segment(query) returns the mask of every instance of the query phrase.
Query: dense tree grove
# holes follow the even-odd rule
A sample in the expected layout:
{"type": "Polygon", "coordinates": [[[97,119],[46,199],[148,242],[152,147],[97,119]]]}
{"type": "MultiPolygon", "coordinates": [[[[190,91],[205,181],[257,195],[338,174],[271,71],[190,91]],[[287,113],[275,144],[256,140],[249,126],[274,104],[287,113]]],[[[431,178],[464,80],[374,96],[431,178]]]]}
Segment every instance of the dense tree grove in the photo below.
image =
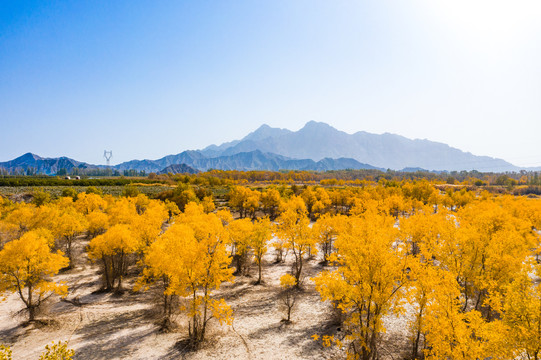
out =
{"type": "MultiPolygon", "coordinates": [[[[279,263],[291,255],[292,269],[281,277],[279,296],[285,306],[286,322],[294,321],[294,305],[303,294],[302,288],[310,283],[341,316],[340,333],[318,333],[313,336],[325,346],[339,347],[352,359],[373,360],[381,358],[381,345],[387,316],[400,316],[408,320],[407,359],[541,359],[541,264],[541,201],[538,197],[491,193],[475,187],[452,186],[429,180],[378,179],[358,181],[354,186],[347,186],[342,179],[323,179],[319,185],[305,186],[278,184],[243,186],[239,182],[227,184],[227,191],[217,197],[208,179],[195,175],[178,178],[178,185],[152,199],[130,188],[120,197],[99,194],[90,189],[86,192],[67,192],[55,200],[37,192],[33,202],[14,202],[0,197],[0,294],[17,293],[27,312],[29,321],[35,321],[41,304],[53,295],[66,296],[69,285],[54,280],[56,275],[79,264],[73,250],[86,237],[88,258],[100,267],[103,291],[121,292],[134,283],[137,291],[159,289],[164,324],[169,324],[175,311],[183,313],[190,343],[195,348],[204,341],[210,320],[231,325],[234,314],[232,308],[216,293],[222,284],[233,281],[234,276],[249,276],[258,269],[251,287],[265,282],[263,256],[270,251],[279,263]],[[304,274],[307,261],[320,261],[323,270],[310,279],[304,274]]],[[[217,178],[236,179],[236,172],[210,172],[217,178]]],[[[261,179],[266,173],[243,174],[243,178],[261,179]]],[[[490,179],[506,185],[510,178],[490,179]]],[[[281,173],[268,173],[268,178],[281,177],[281,173]]],[[[524,184],[534,181],[525,174],[524,184]]]]}

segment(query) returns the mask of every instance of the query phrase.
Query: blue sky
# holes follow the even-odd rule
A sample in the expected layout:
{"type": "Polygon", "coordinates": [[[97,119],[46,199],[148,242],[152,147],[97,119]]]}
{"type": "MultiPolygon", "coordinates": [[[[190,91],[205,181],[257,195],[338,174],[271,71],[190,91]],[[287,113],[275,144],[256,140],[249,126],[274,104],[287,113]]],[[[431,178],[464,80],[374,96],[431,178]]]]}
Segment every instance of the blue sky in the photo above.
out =
{"type": "Polygon", "coordinates": [[[113,149],[113,163],[142,158],[153,158],[240,138],[263,124],[297,130],[310,120],[326,122],[343,131],[391,132],[413,138],[429,138],[476,154],[499,157],[521,166],[541,166],[541,21],[541,3],[537,1],[460,0],[450,1],[343,1],[291,0],[277,1],[0,1],[0,161],[9,160],[29,151],[48,157],[65,156],[93,163],[103,163],[103,149],[113,149]]]}

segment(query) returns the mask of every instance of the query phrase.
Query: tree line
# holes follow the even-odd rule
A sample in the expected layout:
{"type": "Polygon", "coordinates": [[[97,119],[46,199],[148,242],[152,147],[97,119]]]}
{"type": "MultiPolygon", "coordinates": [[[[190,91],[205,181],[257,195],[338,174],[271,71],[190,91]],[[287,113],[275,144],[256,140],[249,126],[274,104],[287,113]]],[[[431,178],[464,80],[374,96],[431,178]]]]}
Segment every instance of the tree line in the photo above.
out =
{"type": "Polygon", "coordinates": [[[70,186],[77,187],[100,186],[123,186],[136,183],[151,184],[156,184],[163,183],[163,181],[145,178],[101,178],[97,179],[85,178],[76,180],[71,178],[70,180],[58,177],[40,176],[27,177],[15,176],[11,177],[0,177],[0,186],[11,187],[20,187],[27,186],[34,187],[57,186],[70,186]]]}
{"type": "MultiPolygon", "coordinates": [[[[80,175],[85,181],[89,177],[112,178],[116,181],[126,177],[135,177],[141,182],[145,178],[150,181],[172,183],[180,182],[195,185],[208,185],[212,186],[237,184],[242,185],[253,183],[294,184],[292,183],[331,185],[361,185],[367,182],[424,180],[446,184],[456,184],[482,186],[496,186],[511,187],[524,185],[541,186],[540,171],[526,171],[499,173],[473,171],[443,171],[439,172],[421,171],[410,172],[406,171],[367,169],[354,170],[350,169],[325,171],[303,171],[299,170],[269,171],[210,170],[194,174],[161,174],[151,173],[147,175],[145,171],[129,170],[119,171],[110,169],[88,169],[74,172],[60,171],[54,176],[39,175],[35,171],[10,173],[0,167],[0,186],[44,186],[65,185],[56,181],[67,175],[80,175]],[[40,179],[40,184],[36,185],[31,179],[40,179]],[[52,179],[48,184],[45,179],[52,179]],[[9,182],[2,182],[5,178],[9,182]]],[[[102,179],[107,182],[112,179],[102,179]]]]}

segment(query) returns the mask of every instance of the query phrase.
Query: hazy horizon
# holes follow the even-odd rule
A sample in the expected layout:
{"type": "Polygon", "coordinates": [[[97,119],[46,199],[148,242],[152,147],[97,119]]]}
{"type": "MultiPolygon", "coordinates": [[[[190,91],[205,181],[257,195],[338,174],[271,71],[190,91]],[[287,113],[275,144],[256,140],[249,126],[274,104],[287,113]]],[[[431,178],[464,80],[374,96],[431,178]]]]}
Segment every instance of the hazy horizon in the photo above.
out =
{"type": "MultiPolygon", "coordinates": [[[[206,149],[207,147],[216,145],[217,146],[224,144],[229,143],[236,140],[240,140],[246,136],[264,126],[271,126],[267,124],[262,124],[252,130],[248,132],[238,139],[231,139],[231,140],[216,144],[211,144],[195,149],[184,149],[179,151],[178,153],[164,154],[155,158],[131,158],[128,160],[121,162],[114,162],[111,158],[111,165],[113,166],[118,165],[124,162],[132,160],[157,160],[166,156],[171,155],[175,155],[182,152],[187,151],[200,151],[206,149]]],[[[295,132],[300,130],[310,122],[322,123],[326,124],[326,123],[313,120],[310,120],[297,129],[278,128],[284,130],[289,130],[295,132]]],[[[89,163],[95,165],[105,165],[105,159],[101,162],[95,163],[89,163]]],[[[348,134],[354,134],[358,132],[363,132],[361,129],[360,131],[348,132],[343,131],[348,134]]],[[[66,155],[58,155],[56,156],[52,156],[52,158],[55,158],[63,156],[70,157],[66,155]]],[[[42,155],[37,153],[32,154],[46,158],[48,158],[42,155]]],[[[410,140],[431,140],[429,139],[420,139],[416,138],[410,140]]],[[[482,154],[472,154],[479,156],[485,156],[482,154]]],[[[27,152],[18,156],[19,157],[28,153],[27,152]]],[[[378,134],[376,135],[380,135],[388,133],[389,132],[378,134]]],[[[328,125],[334,128],[331,124],[327,124],[328,125]]],[[[340,128],[335,130],[342,131],[340,128]]],[[[481,168],[476,170],[483,171],[481,168]]],[[[74,160],[82,161],[83,160],[75,159],[74,160]]],[[[303,159],[310,157],[302,157],[303,159]]],[[[402,136],[399,134],[393,134],[396,135],[402,136]]],[[[535,166],[529,168],[536,168],[535,166]]],[[[368,165],[374,165],[373,163],[368,165]]],[[[297,158],[296,156],[292,158],[297,158]]],[[[8,160],[13,160],[12,158],[8,160]]],[[[395,170],[399,170],[398,168],[395,170]]]]}
{"type": "Polygon", "coordinates": [[[412,139],[426,139],[448,145],[473,154],[500,158],[518,166],[541,166],[541,149],[538,138],[541,131],[541,27],[541,2],[468,1],[438,2],[415,0],[411,2],[371,1],[361,3],[316,1],[230,2],[171,2],[149,3],[125,0],[113,3],[75,2],[4,1],[0,5],[0,161],[8,161],[30,151],[44,157],[64,156],[94,164],[104,164],[103,150],[113,150],[113,164],[136,159],[152,159],[239,139],[263,124],[296,131],[312,120],[323,122],[345,132],[393,133],[412,139]]]}

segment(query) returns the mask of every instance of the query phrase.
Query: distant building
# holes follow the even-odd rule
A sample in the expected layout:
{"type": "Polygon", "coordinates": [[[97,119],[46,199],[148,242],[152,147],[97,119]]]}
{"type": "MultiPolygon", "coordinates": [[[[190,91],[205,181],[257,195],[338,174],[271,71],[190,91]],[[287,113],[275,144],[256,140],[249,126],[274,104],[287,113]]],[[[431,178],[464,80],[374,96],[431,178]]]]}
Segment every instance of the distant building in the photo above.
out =
{"type": "Polygon", "coordinates": [[[76,176],[75,179],[76,180],[80,180],[81,179],[80,176],[76,176]]]}
{"type": "Polygon", "coordinates": [[[63,179],[67,180],[71,180],[70,176],[65,176],[65,178],[63,179]]]}

